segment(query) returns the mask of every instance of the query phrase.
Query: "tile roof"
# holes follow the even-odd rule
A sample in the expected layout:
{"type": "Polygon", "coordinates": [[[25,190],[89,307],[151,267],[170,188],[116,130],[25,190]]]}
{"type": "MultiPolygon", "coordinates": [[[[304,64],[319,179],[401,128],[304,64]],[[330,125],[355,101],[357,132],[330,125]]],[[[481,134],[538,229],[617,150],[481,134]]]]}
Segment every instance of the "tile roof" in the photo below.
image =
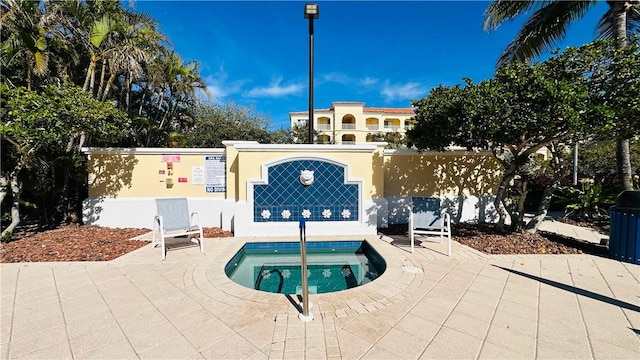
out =
{"type": "Polygon", "coordinates": [[[364,108],[364,112],[368,113],[372,112],[389,113],[413,114],[415,114],[415,108],[380,108],[366,107],[368,108],[364,108]]]}

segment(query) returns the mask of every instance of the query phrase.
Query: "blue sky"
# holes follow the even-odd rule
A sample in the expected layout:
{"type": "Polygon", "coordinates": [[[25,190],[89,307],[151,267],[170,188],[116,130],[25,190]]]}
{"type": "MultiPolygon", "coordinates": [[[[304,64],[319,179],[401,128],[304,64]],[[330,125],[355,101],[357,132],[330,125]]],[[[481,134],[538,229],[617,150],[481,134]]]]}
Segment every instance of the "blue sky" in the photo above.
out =
{"type": "MultiPolygon", "coordinates": [[[[475,82],[492,77],[496,60],[504,48],[515,36],[526,16],[501,26],[489,34],[482,30],[483,14],[489,3],[485,1],[319,1],[320,18],[314,21],[314,93],[314,108],[329,108],[333,101],[360,101],[371,107],[409,107],[411,99],[426,97],[430,89],[440,84],[455,85],[467,76],[475,82]]],[[[196,60],[212,96],[212,101],[219,103],[231,102],[253,108],[256,113],[268,116],[272,128],[289,127],[288,112],[308,110],[308,82],[309,22],[303,17],[304,1],[137,1],[134,5],[135,11],[147,13],[158,21],[162,32],[167,35],[176,51],[187,61],[196,60]]],[[[594,39],[595,25],[608,6],[602,1],[581,20],[570,28],[566,39],[557,47],[578,46],[594,39]]]]}

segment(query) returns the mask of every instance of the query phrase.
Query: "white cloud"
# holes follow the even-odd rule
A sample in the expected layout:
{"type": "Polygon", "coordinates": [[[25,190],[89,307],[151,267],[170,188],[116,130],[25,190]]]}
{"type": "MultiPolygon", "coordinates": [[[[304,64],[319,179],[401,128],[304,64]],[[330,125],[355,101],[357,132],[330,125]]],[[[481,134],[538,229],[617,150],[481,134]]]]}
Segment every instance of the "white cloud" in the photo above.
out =
{"type": "Polygon", "coordinates": [[[234,94],[240,93],[243,86],[247,81],[245,80],[228,81],[228,75],[224,69],[225,68],[221,65],[218,71],[216,71],[213,75],[209,76],[204,79],[211,97],[211,100],[215,102],[222,102],[226,101],[228,97],[234,94]]]}
{"type": "Polygon", "coordinates": [[[279,78],[271,83],[269,86],[263,87],[255,87],[247,92],[247,96],[252,97],[281,97],[299,93],[305,89],[307,85],[300,83],[292,83],[284,85],[281,84],[282,80],[283,79],[279,78]]]}
{"type": "Polygon", "coordinates": [[[386,80],[382,89],[381,93],[387,101],[400,100],[409,100],[425,96],[427,92],[427,88],[422,85],[421,83],[411,82],[403,84],[391,84],[389,80],[386,80]]]}
{"type": "Polygon", "coordinates": [[[350,76],[345,74],[337,73],[329,73],[321,76],[318,82],[318,84],[331,82],[345,85],[360,86],[367,86],[372,85],[378,82],[378,79],[369,77],[366,77],[361,79],[350,76]]]}
{"type": "Polygon", "coordinates": [[[319,84],[329,82],[337,83],[342,84],[347,84],[351,82],[352,81],[350,77],[346,75],[338,73],[326,73],[328,74],[324,74],[318,79],[317,83],[319,84]]]}
{"type": "Polygon", "coordinates": [[[363,86],[367,86],[375,84],[378,82],[378,79],[369,77],[366,77],[360,81],[363,86]]]}

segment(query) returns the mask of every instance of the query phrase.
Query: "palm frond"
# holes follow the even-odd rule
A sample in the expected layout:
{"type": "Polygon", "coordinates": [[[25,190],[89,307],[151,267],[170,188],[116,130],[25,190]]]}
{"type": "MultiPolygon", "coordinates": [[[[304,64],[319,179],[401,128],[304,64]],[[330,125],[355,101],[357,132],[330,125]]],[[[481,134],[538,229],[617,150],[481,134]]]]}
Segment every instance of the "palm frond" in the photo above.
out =
{"type": "Polygon", "coordinates": [[[483,26],[484,31],[488,31],[495,30],[499,25],[506,21],[511,20],[523,13],[531,9],[534,5],[539,6],[540,2],[532,1],[534,0],[522,1],[494,0],[485,11],[484,15],[485,19],[483,26]]]}
{"type": "Polygon", "coordinates": [[[95,48],[99,48],[102,43],[109,33],[114,30],[115,25],[107,13],[101,19],[94,22],[89,35],[91,43],[93,44],[95,48]]]}
{"type": "Polygon", "coordinates": [[[640,34],[640,4],[637,3],[632,6],[630,10],[627,14],[627,35],[630,36],[640,34]]]}
{"type": "Polygon", "coordinates": [[[46,52],[38,51],[33,54],[34,58],[34,65],[33,70],[34,74],[39,75],[37,76],[42,76],[48,73],[48,60],[49,56],[46,52]]]}
{"type": "Polygon", "coordinates": [[[591,1],[555,1],[536,11],[524,24],[522,28],[516,37],[507,47],[499,58],[497,66],[499,67],[506,62],[515,60],[518,61],[529,61],[539,56],[550,49],[565,36],[567,27],[576,20],[581,19],[589,8],[598,2],[593,0],[591,1]]]}

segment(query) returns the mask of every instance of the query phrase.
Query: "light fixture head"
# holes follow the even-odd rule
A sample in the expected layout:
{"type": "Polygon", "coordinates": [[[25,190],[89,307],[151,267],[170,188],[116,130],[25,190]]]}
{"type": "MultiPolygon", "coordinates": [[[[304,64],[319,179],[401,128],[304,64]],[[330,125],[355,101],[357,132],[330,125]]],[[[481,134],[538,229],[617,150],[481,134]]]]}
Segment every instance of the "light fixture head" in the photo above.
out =
{"type": "Polygon", "coordinates": [[[309,3],[305,4],[304,14],[304,18],[307,19],[318,19],[319,17],[319,8],[318,4],[314,3],[309,3]]]}

